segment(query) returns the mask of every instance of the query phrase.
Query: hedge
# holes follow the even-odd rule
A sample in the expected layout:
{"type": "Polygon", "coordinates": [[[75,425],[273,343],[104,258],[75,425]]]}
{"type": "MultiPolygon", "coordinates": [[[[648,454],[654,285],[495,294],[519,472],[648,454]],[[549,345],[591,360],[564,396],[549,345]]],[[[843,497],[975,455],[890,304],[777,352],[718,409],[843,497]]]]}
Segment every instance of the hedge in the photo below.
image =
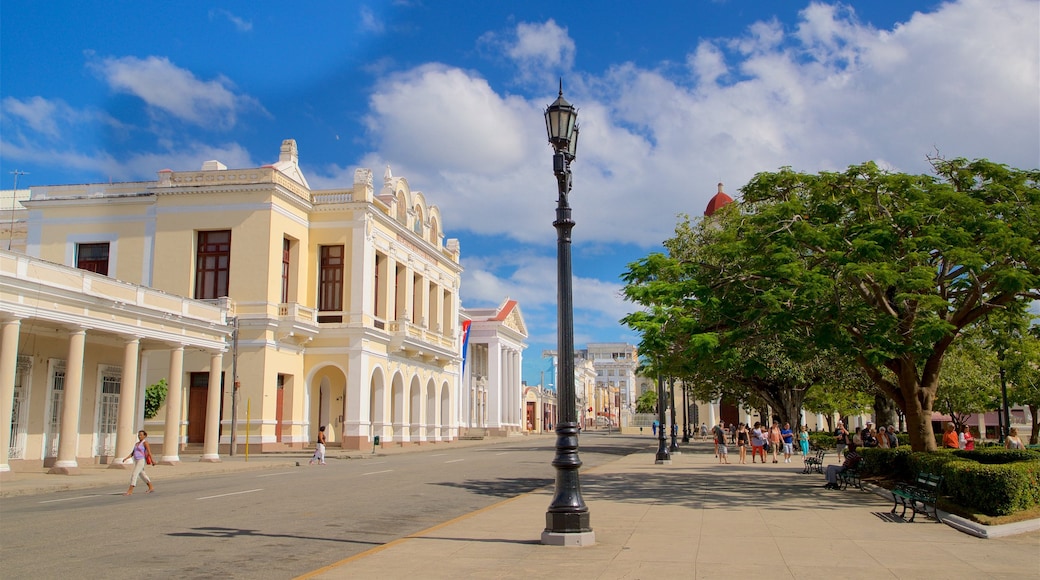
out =
{"type": "Polygon", "coordinates": [[[912,481],[921,471],[943,475],[944,479],[941,493],[957,504],[993,516],[1007,515],[1019,511],[1040,507],[1040,453],[1030,450],[1009,450],[1002,448],[989,448],[970,451],[940,449],[935,452],[912,452],[908,446],[895,449],[871,448],[862,450],[863,459],[862,470],[865,475],[891,476],[904,481],[912,481]]]}

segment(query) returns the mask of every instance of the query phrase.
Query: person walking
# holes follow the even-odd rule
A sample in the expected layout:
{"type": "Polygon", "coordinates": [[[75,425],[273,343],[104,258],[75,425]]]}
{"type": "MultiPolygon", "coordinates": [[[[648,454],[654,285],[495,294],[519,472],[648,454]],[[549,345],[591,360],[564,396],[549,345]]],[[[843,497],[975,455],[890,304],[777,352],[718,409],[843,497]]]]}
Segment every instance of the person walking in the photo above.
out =
{"type": "Polygon", "coordinates": [[[839,461],[842,461],[844,454],[849,442],[849,434],[842,421],[839,419],[834,433],[836,446],[837,457],[839,461]]]}
{"type": "Polygon", "coordinates": [[[807,458],[809,453],[809,434],[806,426],[802,425],[800,429],[799,438],[799,443],[802,456],[803,460],[807,458]]]}
{"type": "Polygon", "coordinates": [[[713,429],[713,436],[715,447],[715,457],[719,457],[719,449],[720,445],[725,445],[726,441],[726,434],[725,429],[722,422],[713,429]]]}
{"type": "Polygon", "coordinates": [[[749,434],[746,425],[743,423],[739,423],[737,431],[736,442],[739,452],[739,462],[742,464],[746,464],[746,458],[747,448],[750,444],[749,439],[749,434]]]}
{"type": "Polygon", "coordinates": [[[325,426],[320,426],[319,429],[318,438],[314,454],[309,462],[309,466],[316,461],[320,461],[319,465],[326,465],[325,458],[325,442],[326,444],[325,426]]]}
{"type": "Polygon", "coordinates": [[[148,487],[147,493],[153,493],[155,489],[149,477],[144,471],[146,464],[150,465],[154,464],[150,450],[150,446],[146,440],[147,432],[141,429],[138,433],[138,441],[136,442],[132,451],[123,461],[133,459],[134,465],[131,475],[129,488],[123,495],[128,496],[133,495],[139,477],[144,480],[148,487]]]}
{"type": "Polygon", "coordinates": [[[762,463],[766,463],[766,457],[764,449],[766,442],[766,434],[762,433],[761,422],[756,422],[751,433],[752,457],[752,464],[756,463],[756,456],[761,454],[762,463]]]}
{"type": "Polygon", "coordinates": [[[789,423],[785,423],[780,432],[782,438],[783,444],[784,463],[790,463],[793,452],[794,435],[789,423]]]}
{"type": "Polygon", "coordinates": [[[772,463],[778,463],[778,454],[782,439],[781,431],[778,423],[774,423],[769,427],[768,437],[768,441],[770,445],[770,450],[772,454],[772,463]]]}

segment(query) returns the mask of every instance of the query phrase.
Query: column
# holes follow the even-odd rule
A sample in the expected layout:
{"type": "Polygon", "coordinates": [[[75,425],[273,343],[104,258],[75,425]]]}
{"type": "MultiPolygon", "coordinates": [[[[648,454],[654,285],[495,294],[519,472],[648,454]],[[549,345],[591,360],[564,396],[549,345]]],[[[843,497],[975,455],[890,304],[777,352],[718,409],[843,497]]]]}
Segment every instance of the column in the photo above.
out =
{"type": "Polygon", "coordinates": [[[199,461],[206,462],[220,462],[219,451],[219,432],[221,413],[222,386],[221,382],[222,360],[222,352],[217,351],[211,355],[211,363],[209,377],[205,436],[203,448],[203,454],[199,461]]]}
{"type": "Polygon", "coordinates": [[[132,468],[133,462],[124,463],[123,459],[129,455],[137,439],[134,430],[134,417],[137,406],[138,382],[138,366],[140,338],[134,337],[126,340],[124,348],[124,360],[122,370],[118,411],[116,444],[113,461],[108,468],[125,469],[132,468]]]}
{"type": "Polygon", "coordinates": [[[12,413],[13,409],[14,383],[17,371],[18,342],[20,330],[20,319],[4,320],[0,329],[0,473],[10,471],[9,458],[12,413]]]}
{"type": "Polygon", "coordinates": [[[715,412],[715,402],[712,400],[708,400],[708,411],[709,419],[708,423],[709,427],[715,427],[718,423],[715,412]]]}
{"type": "Polygon", "coordinates": [[[81,400],[84,354],[86,338],[86,329],[71,331],[69,339],[69,353],[66,368],[66,376],[63,411],[61,421],[59,447],[55,465],[47,472],[53,474],[74,475],[80,473],[76,459],[78,443],[79,419],[81,400]]]}
{"type": "Polygon", "coordinates": [[[168,389],[163,446],[163,455],[159,463],[163,465],[176,465],[179,461],[179,439],[181,427],[182,385],[184,345],[179,345],[171,350],[170,357],[168,389]]]}

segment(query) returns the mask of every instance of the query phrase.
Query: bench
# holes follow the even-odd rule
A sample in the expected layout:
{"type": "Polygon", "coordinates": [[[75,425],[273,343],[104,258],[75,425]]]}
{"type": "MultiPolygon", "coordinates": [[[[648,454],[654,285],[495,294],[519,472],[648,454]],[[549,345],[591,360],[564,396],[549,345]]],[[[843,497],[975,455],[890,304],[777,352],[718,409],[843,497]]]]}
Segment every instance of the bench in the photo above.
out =
{"type": "Polygon", "coordinates": [[[837,477],[837,484],[840,489],[845,489],[850,485],[863,491],[863,486],[861,480],[859,468],[847,468],[838,472],[837,477]]]}
{"type": "Polygon", "coordinates": [[[937,496],[943,480],[942,476],[925,472],[920,472],[912,484],[901,484],[892,491],[894,506],[890,513],[894,514],[901,504],[902,508],[900,517],[904,519],[907,508],[913,511],[909,521],[913,522],[916,515],[922,512],[926,517],[932,517],[941,523],[941,520],[937,513],[936,504],[937,496]],[[931,511],[931,516],[929,516],[929,507],[931,511]]]}
{"type": "Polygon", "coordinates": [[[825,450],[821,448],[817,448],[814,456],[807,456],[804,461],[805,465],[802,473],[804,474],[817,473],[824,474],[823,461],[825,453],[825,450]]]}

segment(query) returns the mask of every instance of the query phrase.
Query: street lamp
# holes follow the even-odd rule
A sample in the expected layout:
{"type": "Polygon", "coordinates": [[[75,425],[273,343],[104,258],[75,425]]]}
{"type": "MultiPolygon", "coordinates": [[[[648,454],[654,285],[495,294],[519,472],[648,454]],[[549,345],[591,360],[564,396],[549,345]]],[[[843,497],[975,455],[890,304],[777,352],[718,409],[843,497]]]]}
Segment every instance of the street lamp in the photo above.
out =
{"type": "Polygon", "coordinates": [[[556,428],[556,453],[552,463],[556,471],[555,494],[546,514],[546,526],[541,537],[542,544],[570,546],[592,546],[596,539],[591,527],[589,510],[581,497],[579,471],[582,464],[578,454],[578,427],[575,410],[573,311],[572,292],[571,231],[574,225],[568,200],[571,184],[570,163],[575,160],[578,135],[577,109],[563,98],[561,78],[559,96],[544,112],[549,142],[554,149],[553,168],[558,184],[558,203],[554,225],[558,235],[558,345],[560,368],[558,384],[559,417],[556,428]]]}
{"type": "Polygon", "coordinates": [[[676,417],[675,398],[674,385],[675,381],[674,377],[669,377],[670,413],[671,418],[670,435],[670,446],[669,451],[674,454],[680,453],[678,444],[677,443],[677,428],[676,417]]]}
{"type": "Polygon", "coordinates": [[[664,379],[658,368],[657,386],[658,398],[658,449],[655,456],[655,464],[671,464],[671,458],[666,443],[664,431],[666,423],[665,414],[665,394],[664,379]]]}

